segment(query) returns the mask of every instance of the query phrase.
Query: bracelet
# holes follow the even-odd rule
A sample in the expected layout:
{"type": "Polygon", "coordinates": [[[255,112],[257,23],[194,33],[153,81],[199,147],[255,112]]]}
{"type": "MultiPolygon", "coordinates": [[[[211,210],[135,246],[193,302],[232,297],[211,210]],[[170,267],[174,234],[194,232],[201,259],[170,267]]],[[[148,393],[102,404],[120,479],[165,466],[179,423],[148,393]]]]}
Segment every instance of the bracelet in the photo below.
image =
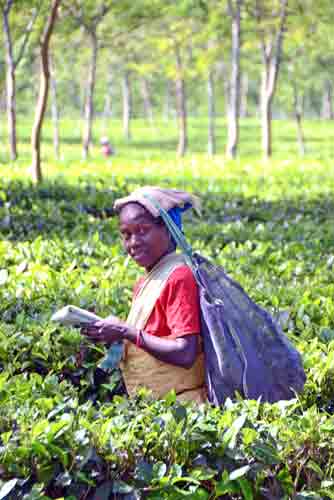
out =
{"type": "Polygon", "coordinates": [[[137,332],[136,339],[136,346],[137,348],[141,348],[142,346],[142,342],[143,338],[142,340],[142,334],[143,334],[142,330],[138,330],[137,332]]]}

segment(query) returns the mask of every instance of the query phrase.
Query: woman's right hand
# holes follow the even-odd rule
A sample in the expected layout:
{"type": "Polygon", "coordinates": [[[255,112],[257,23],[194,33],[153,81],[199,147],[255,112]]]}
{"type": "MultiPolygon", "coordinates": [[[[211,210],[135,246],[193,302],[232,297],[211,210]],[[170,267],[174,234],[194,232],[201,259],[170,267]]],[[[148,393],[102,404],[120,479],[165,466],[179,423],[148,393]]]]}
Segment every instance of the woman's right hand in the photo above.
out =
{"type": "Polygon", "coordinates": [[[127,330],[127,324],[115,316],[108,316],[108,318],[98,321],[87,326],[81,329],[81,334],[90,340],[95,343],[100,343],[111,344],[117,342],[119,342],[123,340],[127,330]]]}

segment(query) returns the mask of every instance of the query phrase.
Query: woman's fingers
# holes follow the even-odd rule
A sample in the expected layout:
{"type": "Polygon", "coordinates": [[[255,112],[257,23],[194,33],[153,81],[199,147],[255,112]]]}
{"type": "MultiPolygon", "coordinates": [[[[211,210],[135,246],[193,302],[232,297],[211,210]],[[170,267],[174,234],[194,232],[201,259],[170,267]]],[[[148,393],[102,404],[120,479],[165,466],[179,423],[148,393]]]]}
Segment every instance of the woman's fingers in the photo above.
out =
{"type": "Polygon", "coordinates": [[[100,342],[111,343],[117,341],[122,340],[123,332],[120,328],[121,321],[116,318],[117,321],[105,320],[98,321],[92,324],[86,326],[81,329],[81,333],[91,340],[95,342],[100,342]]]}
{"type": "Polygon", "coordinates": [[[81,334],[90,338],[98,338],[98,337],[102,332],[103,334],[103,328],[95,326],[95,325],[96,324],[81,328],[81,334]]]}
{"type": "Polygon", "coordinates": [[[91,327],[99,329],[99,328],[103,328],[105,325],[105,321],[103,320],[99,321],[94,322],[91,326],[90,324],[91,327]]]}

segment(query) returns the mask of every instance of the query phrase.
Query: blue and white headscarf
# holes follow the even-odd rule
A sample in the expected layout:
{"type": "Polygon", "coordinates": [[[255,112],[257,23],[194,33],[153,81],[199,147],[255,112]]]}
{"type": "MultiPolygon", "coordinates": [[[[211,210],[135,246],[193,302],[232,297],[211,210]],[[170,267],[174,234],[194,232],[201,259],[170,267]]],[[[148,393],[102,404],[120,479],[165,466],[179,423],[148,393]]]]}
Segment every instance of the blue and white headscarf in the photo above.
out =
{"type": "Polygon", "coordinates": [[[176,225],[182,230],[182,213],[191,208],[194,208],[197,213],[200,214],[200,201],[198,197],[189,193],[172,189],[166,189],[155,186],[145,186],[135,190],[129,195],[123,198],[116,200],[114,207],[115,211],[119,212],[126,203],[139,203],[151,213],[155,218],[160,216],[159,210],[150,202],[150,198],[156,200],[161,207],[166,210],[176,225]]]}
{"type": "Polygon", "coordinates": [[[169,210],[168,211],[169,216],[170,216],[174,223],[178,226],[181,231],[183,231],[182,222],[182,214],[189,209],[193,207],[191,203],[187,203],[182,207],[175,207],[169,210]]]}

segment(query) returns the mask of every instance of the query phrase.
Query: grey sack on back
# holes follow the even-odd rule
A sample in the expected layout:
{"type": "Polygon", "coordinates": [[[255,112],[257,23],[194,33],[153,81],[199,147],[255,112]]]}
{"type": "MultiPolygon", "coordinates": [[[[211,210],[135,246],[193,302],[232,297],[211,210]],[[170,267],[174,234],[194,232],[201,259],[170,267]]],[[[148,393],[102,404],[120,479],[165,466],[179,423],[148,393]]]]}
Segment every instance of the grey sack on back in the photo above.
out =
{"type": "Polygon", "coordinates": [[[305,376],[300,355],[268,313],[253,302],[240,286],[226,275],[222,267],[213,264],[196,253],[192,255],[193,270],[199,286],[202,328],[206,366],[206,373],[209,401],[217,405],[222,404],[227,397],[234,398],[236,391],[246,398],[272,402],[289,399],[302,390],[305,382],[305,376]]]}

